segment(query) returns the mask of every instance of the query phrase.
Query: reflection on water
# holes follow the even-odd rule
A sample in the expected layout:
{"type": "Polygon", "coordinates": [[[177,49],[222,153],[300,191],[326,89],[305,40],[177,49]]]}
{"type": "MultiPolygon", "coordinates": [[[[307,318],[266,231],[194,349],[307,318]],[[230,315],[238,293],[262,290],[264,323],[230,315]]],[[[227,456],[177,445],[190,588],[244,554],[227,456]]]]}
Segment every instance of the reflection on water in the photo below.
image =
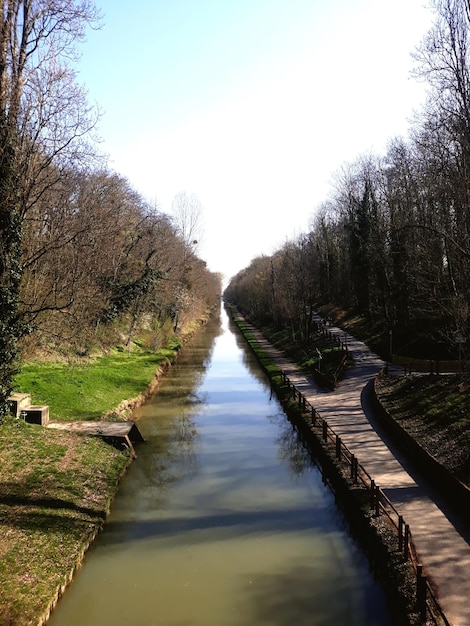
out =
{"type": "Polygon", "coordinates": [[[389,625],[382,594],[370,576],[366,561],[350,537],[331,495],[275,399],[270,396],[269,386],[243,341],[233,334],[225,317],[222,331],[219,324],[206,330],[182,354],[155,396],[138,411],[139,425],[147,440],[122,485],[105,528],[86,560],[83,569],[65,595],[50,622],[54,626],[152,626],[340,626],[389,625]]]}

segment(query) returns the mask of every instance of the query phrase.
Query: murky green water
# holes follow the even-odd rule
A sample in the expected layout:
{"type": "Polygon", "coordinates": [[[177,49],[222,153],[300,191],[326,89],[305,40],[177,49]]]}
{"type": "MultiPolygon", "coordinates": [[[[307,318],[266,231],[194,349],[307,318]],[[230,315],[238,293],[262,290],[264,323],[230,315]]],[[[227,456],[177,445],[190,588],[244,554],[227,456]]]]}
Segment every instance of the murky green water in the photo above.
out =
{"type": "Polygon", "coordinates": [[[381,589],[373,581],[364,558],[352,539],[328,489],[323,485],[319,471],[311,463],[241,338],[233,333],[223,313],[223,328],[212,326],[187,347],[153,399],[139,410],[139,425],[147,441],[137,450],[139,455],[123,482],[104,531],[86,558],[85,564],[49,621],[52,626],[364,626],[387,626],[389,622],[381,589]]]}

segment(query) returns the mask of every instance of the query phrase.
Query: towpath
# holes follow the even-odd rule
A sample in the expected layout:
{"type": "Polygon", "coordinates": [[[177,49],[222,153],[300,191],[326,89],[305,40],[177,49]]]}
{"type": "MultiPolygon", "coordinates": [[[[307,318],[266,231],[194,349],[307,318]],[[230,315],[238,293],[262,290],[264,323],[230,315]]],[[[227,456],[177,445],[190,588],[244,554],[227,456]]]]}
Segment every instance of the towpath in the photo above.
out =
{"type": "Polygon", "coordinates": [[[336,327],[329,326],[328,330],[347,341],[348,348],[354,359],[354,366],[348,368],[344,377],[333,392],[327,392],[301,373],[294,364],[268,342],[256,328],[252,329],[257,339],[285,372],[297,389],[302,392],[309,402],[342,440],[387,496],[409,525],[425,573],[432,582],[444,613],[452,626],[470,626],[470,547],[469,516],[465,521],[448,510],[431,487],[416,471],[409,460],[405,459],[387,438],[376,421],[371,407],[367,400],[366,390],[385,363],[363,343],[336,327]]]}

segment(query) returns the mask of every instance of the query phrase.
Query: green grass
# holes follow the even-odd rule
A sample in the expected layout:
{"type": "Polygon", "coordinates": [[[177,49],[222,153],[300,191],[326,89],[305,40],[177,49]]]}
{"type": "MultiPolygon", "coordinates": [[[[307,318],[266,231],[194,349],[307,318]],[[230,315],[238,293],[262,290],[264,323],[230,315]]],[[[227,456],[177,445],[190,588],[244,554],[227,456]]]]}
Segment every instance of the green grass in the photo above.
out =
{"type": "Polygon", "coordinates": [[[384,379],[377,388],[377,395],[383,405],[396,421],[441,463],[463,482],[470,485],[470,380],[468,375],[417,375],[384,379]]]}
{"type": "Polygon", "coordinates": [[[119,479],[129,461],[128,456],[98,439],[26,424],[21,420],[10,418],[5,420],[0,429],[1,462],[0,467],[0,534],[2,538],[0,545],[0,624],[5,625],[19,625],[36,623],[77,561],[85,544],[103,523],[119,479]]]}
{"type": "Polygon", "coordinates": [[[325,378],[333,380],[336,372],[344,355],[343,351],[338,347],[332,344],[331,340],[327,337],[320,333],[314,335],[308,343],[300,341],[300,336],[293,337],[290,329],[274,329],[271,327],[263,327],[261,330],[264,336],[277,348],[283,350],[288,357],[297,364],[300,369],[308,376],[315,377],[318,370],[325,378]],[[318,356],[317,348],[321,355],[321,360],[318,356]]]}
{"type": "Polygon", "coordinates": [[[130,353],[117,351],[109,355],[102,356],[90,362],[75,364],[41,362],[27,363],[23,365],[21,373],[15,379],[16,391],[31,394],[32,404],[49,405],[50,419],[60,421],[95,420],[118,406],[122,400],[134,398],[145,390],[160,366],[167,360],[174,357],[174,349],[160,349],[157,353],[136,351],[130,353]]]}
{"type": "Polygon", "coordinates": [[[261,346],[247,325],[242,320],[235,318],[234,321],[237,325],[256,356],[261,365],[275,384],[279,384],[282,379],[281,369],[279,367],[266,352],[261,346]]]}
{"type": "Polygon", "coordinates": [[[457,375],[443,376],[424,375],[401,378],[397,382],[391,395],[399,399],[402,410],[409,411],[419,415],[423,415],[430,424],[439,424],[444,427],[461,426],[470,427],[469,401],[468,390],[457,375]]]}

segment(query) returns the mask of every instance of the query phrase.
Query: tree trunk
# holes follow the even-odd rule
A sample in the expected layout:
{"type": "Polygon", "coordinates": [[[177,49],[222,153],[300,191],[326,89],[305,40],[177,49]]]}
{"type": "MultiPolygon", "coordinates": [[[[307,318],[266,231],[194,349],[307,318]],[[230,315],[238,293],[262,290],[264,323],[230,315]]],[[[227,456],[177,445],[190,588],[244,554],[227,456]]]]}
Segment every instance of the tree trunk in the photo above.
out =
{"type": "Polygon", "coordinates": [[[10,408],[8,399],[12,392],[13,378],[17,371],[18,341],[24,330],[18,314],[19,292],[22,274],[21,267],[22,221],[15,170],[15,151],[7,123],[5,121],[0,128],[0,308],[0,416],[7,414],[10,408]]]}

